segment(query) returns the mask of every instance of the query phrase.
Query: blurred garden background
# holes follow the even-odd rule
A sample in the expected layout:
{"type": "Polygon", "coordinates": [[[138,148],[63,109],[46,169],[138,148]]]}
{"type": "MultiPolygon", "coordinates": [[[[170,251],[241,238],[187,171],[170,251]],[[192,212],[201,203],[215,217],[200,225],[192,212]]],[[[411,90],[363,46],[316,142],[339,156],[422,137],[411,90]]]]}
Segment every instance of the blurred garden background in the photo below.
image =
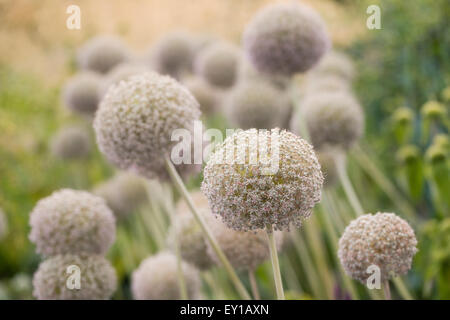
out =
{"type": "MultiPolygon", "coordinates": [[[[0,206],[6,218],[4,235],[0,240],[0,299],[32,299],[32,277],[42,259],[29,239],[29,215],[38,200],[61,188],[92,190],[112,177],[116,171],[98,151],[90,119],[73,113],[63,105],[62,93],[65,82],[77,72],[77,50],[89,39],[98,35],[116,35],[137,55],[142,55],[161,37],[170,32],[180,30],[194,34],[225,40],[240,46],[243,30],[253,15],[264,6],[278,1],[262,0],[127,0],[65,1],[0,0],[0,206]],[[51,140],[59,130],[68,126],[84,127],[92,144],[92,150],[86,158],[71,160],[58,158],[51,151],[51,140]],[[81,30],[69,30],[66,26],[67,6],[77,4],[81,10],[81,30]]],[[[413,261],[412,270],[392,287],[394,298],[450,299],[450,144],[449,140],[450,72],[450,3],[445,0],[360,0],[302,0],[322,15],[330,33],[334,49],[344,53],[352,60],[356,73],[352,87],[364,110],[365,130],[363,138],[349,151],[347,159],[348,174],[365,212],[394,212],[409,222],[416,233],[419,250],[413,261]],[[381,30],[370,30],[366,27],[367,7],[375,3],[381,7],[381,30]]],[[[335,235],[331,236],[323,215],[318,213],[299,233],[299,242],[287,245],[280,257],[287,299],[336,299],[349,297],[336,255],[335,236],[340,237],[345,226],[337,223],[332,228],[335,235]]],[[[176,192],[168,192],[168,186],[154,183],[152,199],[117,224],[116,242],[106,255],[118,273],[119,284],[113,299],[131,299],[130,276],[143,259],[165,247],[165,239],[169,223],[167,212],[173,210],[178,196],[176,192]],[[175,201],[167,200],[168,193],[175,201]]],[[[224,272],[217,268],[203,274],[203,297],[208,298],[239,298],[224,272]]],[[[342,184],[337,183],[326,192],[336,211],[344,212],[344,221],[348,223],[354,214],[342,184]]],[[[269,260],[256,269],[262,298],[273,298],[273,281],[269,260]]],[[[220,111],[202,118],[207,127],[223,129],[232,127],[220,111]]],[[[359,298],[378,298],[358,283],[352,282],[359,298]]],[[[186,181],[190,190],[199,189],[202,178],[199,174],[186,181]]],[[[244,272],[242,279],[246,286],[251,286],[244,272]]]]}

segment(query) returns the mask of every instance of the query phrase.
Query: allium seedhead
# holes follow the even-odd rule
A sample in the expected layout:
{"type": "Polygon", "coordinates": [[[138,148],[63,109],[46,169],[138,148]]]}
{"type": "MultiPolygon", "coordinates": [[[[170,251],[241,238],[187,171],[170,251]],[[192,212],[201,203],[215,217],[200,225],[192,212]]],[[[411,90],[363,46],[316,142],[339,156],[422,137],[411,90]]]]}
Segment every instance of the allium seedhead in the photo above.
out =
{"type": "Polygon", "coordinates": [[[200,112],[198,103],[189,91],[172,78],[150,72],[131,77],[127,80],[112,86],[102,100],[94,121],[94,127],[98,144],[101,151],[111,163],[124,170],[131,169],[148,178],[160,177],[166,178],[164,167],[164,157],[170,154],[172,147],[175,143],[171,141],[171,135],[175,129],[192,129],[193,121],[199,118],[200,112]]]}
{"type": "Polygon", "coordinates": [[[74,76],[67,81],[64,87],[62,97],[63,103],[72,111],[84,115],[90,116],[94,115],[97,109],[99,101],[98,91],[101,86],[102,77],[92,72],[83,72],[74,76]]]}
{"type": "Polygon", "coordinates": [[[231,44],[218,42],[219,43],[212,44],[203,50],[196,59],[195,64],[196,73],[201,76],[212,85],[223,88],[228,88],[235,84],[238,75],[239,65],[241,60],[241,56],[239,48],[231,44]]]}
{"type": "Polygon", "coordinates": [[[418,147],[414,145],[405,145],[398,151],[396,156],[399,162],[402,163],[411,163],[418,160],[421,156],[420,151],[418,147]]]}
{"type": "MultiPolygon", "coordinates": [[[[176,258],[172,253],[164,251],[148,258],[144,260],[136,270],[132,273],[132,291],[133,295],[136,300],[177,300],[181,298],[180,293],[177,274],[177,262],[176,258]]],[[[198,270],[185,262],[182,262],[182,270],[189,299],[198,299],[200,295],[200,291],[201,283],[198,270]]]]}
{"type": "Polygon", "coordinates": [[[136,63],[121,63],[110,70],[105,77],[100,87],[99,92],[99,97],[103,97],[111,85],[116,84],[123,80],[127,80],[131,76],[150,71],[151,70],[147,66],[136,63]]]}
{"type": "Polygon", "coordinates": [[[8,227],[8,223],[4,212],[0,207],[0,240],[5,237],[6,233],[7,235],[8,227]]]}
{"type": "Polygon", "coordinates": [[[97,195],[103,198],[118,220],[126,218],[127,216],[135,211],[147,201],[147,194],[144,180],[134,174],[123,172],[118,174],[108,181],[98,186],[93,192],[97,195]]]}
{"type": "Polygon", "coordinates": [[[448,151],[443,145],[433,144],[427,150],[425,156],[426,160],[433,164],[444,163],[449,156],[450,155],[448,151]]]}
{"type": "Polygon", "coordinates": [[[344,80],[349,81],[353,80],[355,73],[355,69],[354,65],[352,61],[348,56],[341,52],[333,51],[329,51],[311,71],[312,72],[318,75],[325,76],[329,75],[339,77],[344,80]]]}
{"type": "MultiPolygon", "coordinates": [[[[174,223],[169,229],[168,242],[170,248],[175,248],[175,238],[177,240],[182,258],[187,262],[192,264],[201,270],[205,270],[213,266],[214,262],[207,252],[207,242],[199,225],[190,211],[185,201],[181,201],[177,206],[177,212],[174,223]]],[[[205,196],[200,192],[196,192],[191,195],[196,206],[206,223],[209,224],[213,219],[208,206],[208,202],[205,196]]]]}
{"type": "Polygon", "coordinates": [[[441,94],[443,101],[447,103],[450,102],[450,86],[446,86],[448,87],[444,88],[441,94]]]}
{"type": "Polygon", "coordinates": [[[202,114],[212,114],[218,109],[219,99],[220,94],[217,89],[208,84],[207,82],[200,78],[195,77],[191,77],[191,78],[184,80],[183,83],[186,87],[193,95],[199,103],[202,114]]]}
{"type": "Polygon", "coordinates": [[[239,73],[239,77],[238,81],[247,81],[262,80],[271,83],[273,86],[283,90],[287,88],[290,82],[290,78],[284,75],[272,74],[263,73],[257,70],[253,65],[246,57],[242,57],[240,64],[239,73]]]}
{"type": "MultiPolygon", "coordinates": [[[[364,122],[364,118],[362,109],[358,101],[352,95],[347,92],[331,92],[305,96],[301,106],[300,114],[303,116],[312,140],[314,147],[319,149],[326,145],[334,146],[343,148],[344,150],[349,148],[363,135],[364,122]]],[[[298,127],[290,127],[297,133],[298,127]]],[[[301,116],[296,114],[293,118],[297,118],[301,116]]]]}
{"type": "Polygon", "coordinates": [[[111,70],[116,65],[127,61],[131,58],[131,54],[127,47],[123,44],[121,40],[112,36],[98,36],[91,39],[81,47],[78,53],[78,62],[82,69],[85,69],[104,74],[111,70]]]}
{"type": "Polygon", "coordinates": [[[188,33],[177,31],[178,32],[173,32],[166,35],[160,39],[152,50],[152,56],[154,65],[159,73],[169,75],[176,78],[180,77],[183,73],[192,71],[195,46],[193,37],[188,33]]]}
{"type": "Polygon", "coordinates": [[[244,131],[238,131],[224,141],[211,156],[204,170],[204,178],[201,189],[208,199],[213,214],[220,215],[227,226],[235,230],[244,231],[263,229],[270,227],[280,230],[288,230],[291,223],[300,228],[302,221],[311,216],[311,211],[315,204],[320,201],[323,178],[318,161],[311,145],[291,132],[281,131],[277,128],[270,131],[252,129],[244,131]],[[263,155],[266,151],[268,155],[267,160],[263,155]]]}
{"type": "Polygon", "coordinates": [[[57,157],[65,160],[74,159],[79,159],[87,157],[91,151],[92,147],[90,138],[88,134],[85,129],[78,127],[67,127],[62,129],[52,138],[51,143],[51,151],[53,155],[57,157]]]}
{"type": "MultiPolygon", "coordinates": [[[[221,221],[214,218],[209,224],[212,233],[215,237],[219,245],[234,268],[241,270],[253,270],[270,257],[270,251],[268,245],[266,232],[264,230],[248,231],[238,231],[230,229],[221,221]]],[[[279,251],[281,248],[283,239],[283,235],[281,231],[275,231],[275,239],[279,251]]],[[[210,257],[214,260],[216,264],[220,264],[220,261],[217,257],[213,249],[209,243],[207,243],[208,253],[210,257]]]]}
{"type": "Polygon", "coordinates": [[[391,279],[396,276],[405,275],[411,267],[412,260],[417,251],[417,241],[413,230],[407,222],[399,217],[392,213],[376,213],[375,215],[369,214],[364,215],[354,220],[348,225],[339,241],[339,246],[338,255],[344,269],[349,276],[364,283],[371,274],[367,270],[369,266],[374,265],[380,268],[382,281],[391,279]]]}
{"type": "Polygon", "coordinates": [[[93,195],[87,192],[68,189],[62,189],[39,201],[33,210],[30,215],[30,221],[31,231],[29,237],[32,242],[36,244],[37,252],[46,256],[50,256],[69,253],[74,254],[104,254],[109,248],[115,240],[115,217],[102,198],[93,195]]]}
{"type": "Polygon", "coordinates": [[[226,112],[231,124],[238,128],[245,129],[255,128],[260,129],[270,129],[276,127],[283,127],[287,124],[291,109],[291,105],[285,92],[274,87],[270,84],[260,80],[255,80],[251,81],[241,81],[229,94],[225,108],[226,112]]]}
{"type": "Polygon", "coordinates": [[[351,88],[351,84],[346,80],[340,77],[333,75],[328,75],[324,76],[315,74],[310,74],[305,78],[305,82],[301,85],[301,93],[304,95],[314,94],[318,94],[332,92],[350,92],[351,88]]]}
{"type": "Polygon", "coordinates": [[[270,5],[264,8],[258,13],[247,26],[243,38],[243,44],[246,52],[250,60],[256,68],[262,72],[274,74],[282,74],[290,76],[299,72],[304,72],[313,67],[330,47],[330,40],[324,23],[319,15],[309,7],[293,3],[286,3],[270,5]]]}
{"type": "Polygon", "coordinates": [[[108,261],[101,256],[95,255],[76,255],[68,254],[54,256],[42,262],[33,277],[33,295],[40,300],[105,300],[110,298],[116,289],[117,285],[117,277],[114,269],[108,261]],[[75,279],[79,274],[79,289],[77,289],[77,279],[75,279]]]}

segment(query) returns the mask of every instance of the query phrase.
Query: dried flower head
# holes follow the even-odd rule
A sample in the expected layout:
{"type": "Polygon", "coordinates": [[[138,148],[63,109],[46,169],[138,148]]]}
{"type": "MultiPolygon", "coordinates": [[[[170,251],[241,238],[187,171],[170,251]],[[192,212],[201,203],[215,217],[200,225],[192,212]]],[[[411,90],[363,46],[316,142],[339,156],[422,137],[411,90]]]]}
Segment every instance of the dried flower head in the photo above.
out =
{"type": "Polygon", "coordinates": [[[92,72],[83,72],[74,76],[67,81],[63,89],[62,99],[65,106],[66,106],[72,111],[84,115],[90,116],[94,115],[97,109],[99,101],[98,92],[102,82],[102,78],[98,75],[92,72]]]}
{"type": "Polygon", "coordinates": [[[66,127],[57,132],[57,134],[51,139],[51,151],[53,155],[57,157],[65,160],[86,158],[90,153],[92,148],[91,143],[90,137],[88,133],[85,129],[78,127],[66,127]]]}
{"type": "Polygon", "coordinates": [[[102,198],[93,195],[87,192],[68,189],[62,189],[39,201],[33,210],[30,215],[30,221],[31,231],[29,237],[32,242],[36,244],[37,252],[47,256],[70,253],[73,254],[104,254],[109,248],[115,240],[115,217],[102,198]]]}
{"type": "Polygon", "coordinates": [[[146,177],[151,178],[159,176],[165,178],[164,161],[165,156],[169,155],[175,142],[171,141],[172,132],[176,129],[192,129],[193,121],[199,118],[200,112],[198,103],[189,91],[172,78],[150,72],[131,77],[127,80],[112,86],[102,100],[94,121],[94,127],[99,147],[101,151],[111,163],[124,170],[131,169],[146,177]]]}
{"type": "Polygon", "coordinates": [[[88,41],[79,49],[77,59],[78,57],[78,62],[82,69],[85,69],[100,73],[106,73],[118,64],[129,60],[132,56],[130,52],[120,39],[112,36],[97,36],[88,41]]]}
{"type": "Polygon", "coordinates": [[[380,268],[381,276],[382,281],[391,279],[393,277],[406,274],[411,267],[412,260],[417,251],[417,241],[413,230],[407,222],[399,217],[392,213],[376,213],[363,215],[352,221],[346,228],[339,242],[338,256],[347,274],[351,277],[364,283],[370,275],[367,271],[370,265],[374,265],[380,268]]]}
{"type": "Polygon", "coordinates": [[[202,114],[212,114],[218,109],[220,94],[218,90],[202,79],[197,77],[191,77],[184,80],[183,83],[186,87],[193,95],[199,103],[202,114]]]}
{"type": "Polygon", "coordinates": [[[312,72],[318,75],[324,76],[329,75],[336,76],[348,81],[352,81],[355,75],[355,68],[351,59],[345,54],[341,52],[331,51],[325,55],[319,62],[311,71],[312,72]]]}
{"type": "MultiPolygon", "coordinates": [[[[253,270],[270,257],[270,251],[268,245],[266,232],[264,230],[248,231],[238,231],[230,229],[221,221],[217,219],[213,219],[209,224],[212,233],[215,237],[219,245],[234,268],[241,270],[253,270]]],[[[279,231],[274,232],[278,250],[281,250],[283,239],[283,233],[279,231]]],[[[210,257],[214,260],[216,264],[220,264],[220,261],[217,257],[213,249],[209,243],[207,243],[207,251],[210,257]]]]}
{"type": "Polygon", "coordinates": [[[144,65],[137,63],[122,63],[117,65],[108,72],[104,79],[99,89],[99,97],[103,97],[111,85],[116,84],[123,80],[127,80],[131,76],[150,71],[150,68],[144,65]]]}
{"type": "Polygon", "coordinates": [[[246,231],[273,227],[280,230],[288,229],[291,224],[300,227],[302,221],[311,215],[311,211],[315,204],[320,201],[323,178],[318,161],[311,145],[302,139],[290,132],[276,128],[269,131],[252,129],[244,131],[239,130],[219,145],[211,156],[204,170],[204,178],[201,189],[208,199],[213,214],[220,215],[227,226],[236,230],[246,231]]]}
{"type": "Polygon", "coordinates": [[[169,75],[176,78],[180,77],[184,73],[192,71],[194,52],[195,49],[193,36],[185,32],[177,31],[165,35],[156,43],[155,47],[151,49],[153,62],[156,69],[159,73],[169,75]]]}
{"type": "Polygon", "coordinates": [[[257,70],[253,65],[246,57],[242,57],[239,70],[238,81],[247,81],[262,80],[268,82],[273,85],[273,86],[283,90],[287,88],[290,82],[290,78],[284,75],[263,73],[257,70]]]}
{"type": "Polygon", "coordinates": [[[244,48],[249,58],[255,67],[262,72],[276,74],[292,75],[299,72],[304,72],[313,67],[330,47],[330,40],[324,23],[319,15],[313,10],[306,6],[293,3],[272,4],[259,11],[247,26],[243,36],[244,48]]]}
{"type": "Polygon", "coordinates": [[[94,189],[93,193],[103,198],[106,202],[108,206],[113,212],[117,219],[123,219],[143,205],[147,200],[147,194],[144,180],[136,175],[129,173],[123,172],[118,174],[108,181],[103,183],[94,189]]]}
{"type": "Polygon", "coordinates": [[[228,97],[225,109],[228,118],[231,124],[238,128],[247,129],[253,128],[262,129],[270,129],[276,127],[285,127],[288,122],[288,119],[291,113],[291,105],[285,92],[262,80],[255,80],[251,81],[242,81],[231,91],[228,97]]]}
{"type": "MultiPolygon", "coordinates": [[[[172,253],[164,251],[148,258],[141,262],[140,266],[132,273],[132,292],[135,299],[140,300],[175,300],[180,299],[180,293],[177,275],[177,262],[176,258],[172,253]]],[[[182,262],[182,270],[189,299],[198,299],[200,295],[200,291],[201,283],[198,270],[185,262],[182,262]]]]}
{"type": "Polygon", "coordinates": [[[117,277],[114,269],[108,261],[101,256],[95,255],[89,255],[83,256],[69,254],[54,256],[42,262],[33,277],[33,295],[40,300],[102,300],[109,299],[117,288],[117,277]],[[79,275],[79,284],[74,277],[79,275]],[[80,287],[77,289],[78,283],[80,287]]]}
{"type": "MultiPolygon", "coordinates": [[[[169,229],[168,242],[170,248],[175,249],[175,239],[177,239],[182,259],[192,264],[201,270],[205,270],[214,265],[214,262],[207,252],[207,241],[199,225],[190,211],[185,201],[180,201],[177,206],[177,212],[174,223],[169,229]]],[[[208,225],[212,219],[213,219],[210,212],[207,199],[200,191],[191,194],[194,203],[199,212],[208,225]]]]}
{"type": "MultiPolygon", "coordinates": [[[[326,145],[341,147],[345,150],[351,147],[363,134],[364,122],[364,118],[362,109],[359,103],[349,92],[340,92],[318,93],[309,95],[305,97],[301,105],[300,114],[294,114],[293,119],[303,116],[312,140],[314,147],[319,149],[326,145]]],[[[295,120],[292,120],[294,125],[290,128],[297,132],[298,128],[295,125],[295,120]]]]}
{"type": "Polygon", "coordinates": [[[239,48],[231,44],[227,43],[217,42],[206,47],[199,55],[196,59],[195,64],[196,73],[203,77],[206,81],[215,86],[225,88],[231,87],[235,82],[237,78],[241,56],[239,48]]]}

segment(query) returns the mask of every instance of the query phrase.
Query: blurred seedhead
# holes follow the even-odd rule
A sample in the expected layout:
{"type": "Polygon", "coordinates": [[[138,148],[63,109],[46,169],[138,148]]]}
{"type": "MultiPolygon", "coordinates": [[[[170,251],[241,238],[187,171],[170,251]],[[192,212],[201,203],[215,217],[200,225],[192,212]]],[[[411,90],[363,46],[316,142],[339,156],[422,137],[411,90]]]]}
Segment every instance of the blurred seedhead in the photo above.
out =
{"type": "MultiPolygon", "coordinates": [[[[165,157],[170,155],[172,148],[176,143],[170,140],[175,129],[183,129],[191,130],[194,121],[200,117],[200,106],[194,97],[187,89],[172,78],[151,72],[130,77],[127,81],[122,81],[110,88],[101,103],[95,117],[94,124],[98,145],[100,150],[112,164],[123,170],[130,170],[149,178],[158,177],[164,179],[168,178],[165,168],[165,157]]],[[[188,165],[187,171],[193,170],[192,165],[188,165]]]]}
{"type": "Polygon", "coordinates": [[[40,300],[105,300],[110,298],[116,289],[117,285],[117,277],[114,269],[108,261],[101,256],[95,255],[77,255],[67,254],[65,255],[57,255],[46,260],[41,263],[33,278],[33,295],[40,300]]]}
{"type": "Polygon", "coordinates": [[[115,66],[123,62],[125,62],[131,59],[132,55],[130,51],[126,46],[119,38],[112,36],[97,36],[87,41],[79,50],[77,56],[78,63],[82,69],[88,70],[104,74],[110,71],[115,66]]]}
{"type": "Polygon", "coordinates": [[[28,238],[36,245],[36,251],[46,256],[51,256],[61,254],[105,254],[115,240],[115,234],[116,228],[114,215],[108,207],[103,199],[88,192],[68,189],[63,189],[53,193],[49,196],[40,200],[30,214],[30,222],[31,230],[28,238]]]}
{"type": "Polygon", "coordinates": [[[239,66],[241,59],[241,53],[238,47],[230,43],[221,42],[217,42],[210,45],[200,52],[195,62],[195,72],[212,85],[222,88],[229,88],[234,85],[238,76],[239,66]]]}
{"type": "Polygon", "coordinates": [[[288,76],[292,76],[293,74],[306,71],[313,67],[328,50],[330,47],[330,41],[325,24],[322,19],[314,10],[307,6],[294,3],[282,3],[267,6],[257,13],[246,27],[243,37],[243,45],[247,55],[254,66],[261,72],[273,74],[282,74],[288,76]]]}
{"type": "Polygon", "coordinates": [[[311,71],[311,72],[318,76],[332,76],[339,77],[346,81],[350,82],[354,79],[355,75],[355,67],[351,59],[344,53],[333,50],[327,53],[311,71]]]}
{"type": "Polygon", "coordinates": [[[131,173],[122,172],[117,174],[111,179],[101,184],[94,189],[93,193],[103,198],[118,220],[124,219],[134,212],[140,207],[147,202],[147,193],[145,183],[143,179],[131,173]]]}
{"type": "Polygon", "coordinates": [[[436,101],[429,101],[423,105],[421,109],[421,113],[424,117],[426,119],[437,121],[442,121],[447,115],[447,111],[446,107],[442,104],[436,101]]]}
{"type": "Polygon", "coordinates": [[[183,83],[186,87],[193,95],[196,99],[200,105],[201,114],[210,115],[217,111],[220,101],[221,96],[221,92],[216,88],[212,86],[204,80],[198,77],[190,77],[183,80],[182,84],[183,83]]]}
{"type": "Polygon", "coordinates": [[[408,145],[401,147],[398,151],[396,155],[397,160],[402,164],[410,164],[420,159],[421,155],[420,149],[417,146],[413,145],[408,145]]]}
{"type": "Polygon", "coordinates": [[[290,78],[284,75],[271,74],[263,73],[257,70],[247,58],[244,55],[241,59],[238,78],[238,81],[241,82],[260,80],[268,82],[272,84],[273,86],[284,90],[289,86],[290,82],[290,78]]]}
{"type": "MultiPolygon", "coordinates": [[[[169,252],[163,251],[142,261],[139,267],[133,272],[132,277],[131,289],[135,300],[177,300],[181,299],[177,273],[177,260],[176,256],[169,252]]],[[[186,262],[182,261],[181,268],[185,283],[189,299],[200,299],[200,294],[201,283],[198,270],[186,262]]]]}
{"type": "Polygon", "coordinates": [[[306,125],[313,144],[315,148],[319,149],[326,145],[339,147],[345,150],[349,149],[362,136],[364,128],[364,117],[362,108],[356,98],[348,92],[331,92],[327,93],[323,92],[309,95],[305,97],[300,106],[301,110],[296,110],[301,114],[294,114],[291,127],[294,132],[300,133],[299,125],[297,122],[300,116],[302,116],[306,125]]]}
{"type": "Polygon", "coordinates": [[[175,78],[178,78],[192,71],[194,55],[196,47],[195,38],[189,33],[181,31],[176,31],[167,34],[160,38],[153,48],[150,49],[150,53],[153,64],[157,71],[162,74],[169,75],[175,78]]]}
{"type": "Polygon", "coordinates": [[[316,152],[316,154],[319,162],[321,166],[322,173],[324,178],[324,186],[325,188],[333,186],[337,182],[338,178],[338,174],[337,170],[336,161],[344,161],[343,156],[343,152],[339,148],[329,147],[327,146],[316,152]]]}
{"type": "Polygon", "coordinates": [[[98,93],[102,83],[102,77],[92,72],[81,72],[72,77],[65,83],[62,94],[63,104],[72,111],[79,114],[87,116],[93,116],[97,109],[99,102],[99,97],[98,93]]]}
{"type": "Polygon", "coordinates": [[[397,276],[405,275],[411,267],[412,260],[417,251],[417,240],[413,230],[407,222],[396,215],[392,213],[378,213],[374,214],[365,214],[350,222],[339,241],[338,257],[346,273],[352,278],[361,281],[364,285],[370,274],[367,269],[373,265],[377,266],[380,270],[381,281],[383,282],[397,276]]]}
{"type": "Polygon", "coordinates": [[[316,94],[332,92],[338,92],[342,91],[349,92],[351,91],[351,83],[347,80],[341,77],[334,75],[319,75],[313,73],[306,76],[302,84],[301,88],[301,92],[303,95],[312,94],[316,94]]]}
{"type": "Polygon", "coordinates": [[[445,103],[449,103],[450,101],[450,86],[446,86],[448,87],[444,88],[441,94],[442,99],[445,103]]]}
{"type": "Polygon", "coordinates": [[[65,127],[60,130],[52,137],[50,146],[52,154],[56,157],[61,159],[66,160],[82,159],[88,157],[92,150],[92,146],[89,134],[88,133],[85,128],[79,127],[65,127]]]}
{"type": "Polygon", "coordinates": [[[291,105],[287,94],[283,91],[262,80],[250,80],[246,81],[242,81],[230,91],[225,104],[225,112],[231,124],[237,128],[248,129],[252,128],[261,129],[269,129],[277,127],[286,127],[291,113],[291,105]]]}

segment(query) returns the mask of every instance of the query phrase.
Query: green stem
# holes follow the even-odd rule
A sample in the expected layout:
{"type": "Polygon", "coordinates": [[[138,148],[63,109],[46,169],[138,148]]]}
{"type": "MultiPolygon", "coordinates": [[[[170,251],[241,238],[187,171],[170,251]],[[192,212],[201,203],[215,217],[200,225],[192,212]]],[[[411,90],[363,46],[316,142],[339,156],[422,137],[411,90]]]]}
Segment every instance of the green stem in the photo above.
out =
{"type": "Polygon", "coordinates": [[[401,278],[397,277],[393,279],[394,284],[399,294],[403,299],[408,300],[413,300],[413,297],[404,283],[401,278]]]}
{"type": "Polygon", "coordinates": [[[248,270],[249,279],[251,287],[252,293],[254,300],[260,300],[260,296],[257,281],[254,272],[254,270],[248,270]]]}
{"type": "Polygon", "coordinates": [[[279,264],[278,256],[277,252],[276,243],[273,230],[272,231],[272,226],[268,226],[266,230],[266,233],[269,247],[270,251],[270,255],[271,259],[275,285],[276,289],[277,299],[280,300],[285,300],[281,275],[279,264]]]}
{"type": "Polygon", "coordinates": [[[217,242],[215,238],[209,229],[201,216],[195,207],[193,201],[182,180],[171,161],[167,156],[165,162],[166,168],[173,182],[180,193],[186,202],[188,206],[194,217],[200,226],[203,232],[211,246],[218,258],[221,262],[240,295],[243,299],[250,300],[251,298],[246,289],[238,277],[234,269],[229,261],[221,249],[217,242]]]}
{"type": "Polygon", "coordinates": [[[364,211],[362,206],[348,176],[346,165],[345,158],[337,158],[335,159],[337,171],[341,184],[348,199],[353,209],[357,216],[363,215],[364,211]]]}
{"type": "Polygon", "coordinates": [[[384,296],[385,300],[391,300],[391,294],[390,290],[389,281],[387,280],[385,280],[383,284],[383,286],[384,296]]]}

